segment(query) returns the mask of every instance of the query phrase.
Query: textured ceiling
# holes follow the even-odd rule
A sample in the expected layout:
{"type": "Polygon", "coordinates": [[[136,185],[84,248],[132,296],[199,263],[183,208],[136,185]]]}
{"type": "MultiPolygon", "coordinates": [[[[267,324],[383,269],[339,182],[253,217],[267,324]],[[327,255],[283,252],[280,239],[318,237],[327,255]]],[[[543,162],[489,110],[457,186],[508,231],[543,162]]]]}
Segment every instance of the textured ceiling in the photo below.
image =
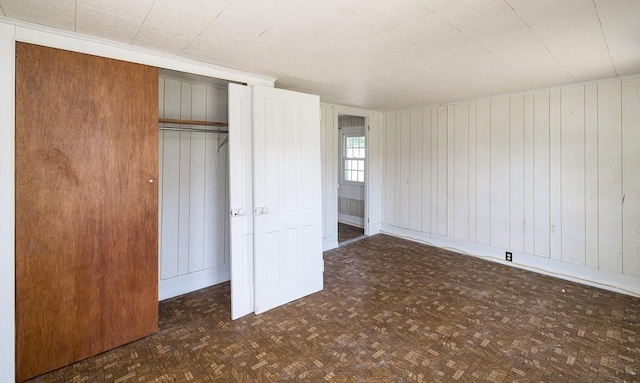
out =
{"type": "Polygon", "coordinates": [[[0,0],[0,13],[4,16],[98,37],[277,78],[278,87],[318,94],[326,102],[383,110],[469,99],[485,96],[640,73],[640,0],[0,0]]]}

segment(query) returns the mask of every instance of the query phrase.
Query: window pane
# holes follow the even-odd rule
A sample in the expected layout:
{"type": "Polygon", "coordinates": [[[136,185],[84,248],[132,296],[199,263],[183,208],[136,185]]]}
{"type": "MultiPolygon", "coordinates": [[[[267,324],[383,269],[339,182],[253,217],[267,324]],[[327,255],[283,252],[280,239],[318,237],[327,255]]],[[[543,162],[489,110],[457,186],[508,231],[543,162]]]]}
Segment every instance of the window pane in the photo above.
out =
{"type": "Polygon", "coordinates": [[[344,144],[343,177],[344,181],[357,182],[364,182],[364,159],[366,154],[365,145],[365,137],[360,135],[356,136],[352,135],[350,136],[344,135],[344,144]]]}

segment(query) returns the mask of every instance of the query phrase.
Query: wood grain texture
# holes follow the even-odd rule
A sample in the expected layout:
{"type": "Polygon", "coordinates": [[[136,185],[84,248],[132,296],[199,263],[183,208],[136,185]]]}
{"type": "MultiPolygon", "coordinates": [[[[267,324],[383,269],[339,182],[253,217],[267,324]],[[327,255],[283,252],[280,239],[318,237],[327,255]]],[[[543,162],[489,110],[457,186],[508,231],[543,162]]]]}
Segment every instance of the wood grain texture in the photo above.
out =
{"type": "Polygon", "coordinates": [[[156,68],[17,42],[16,47],[16,363],[18,380],[23,380],[151,334],[157,330],[157,171],[158,73],[156,68]]]}

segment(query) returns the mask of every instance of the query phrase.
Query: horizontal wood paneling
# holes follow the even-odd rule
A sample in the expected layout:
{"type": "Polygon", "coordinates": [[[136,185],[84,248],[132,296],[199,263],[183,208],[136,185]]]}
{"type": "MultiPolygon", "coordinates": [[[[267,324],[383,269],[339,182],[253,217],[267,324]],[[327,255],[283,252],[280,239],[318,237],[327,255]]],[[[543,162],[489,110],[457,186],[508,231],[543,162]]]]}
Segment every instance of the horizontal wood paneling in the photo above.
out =
{"type": "MultiPolygon", "coordinates": [[[[173,295],[227,280],[229,273],[229,243],[227,173],[227,145],[217,148],[224,135],[207,133],[166,131],[161,130],[159,135],[160,163],[159,173],[160,209],[160,273],[159,292],[162,299],[173,295]]],[[[166,118],[223,121],[227,121],[227,91],[210,85],[161,77],[159,81],[160,87],[160,116],[166,118]]]]}
{"type": "Polygon", "coordinates": [[[640,151],[640,78],[603,81],[592,84],[494,97],[444,106],[433,106],[386,113],[384,164],[384,223],[395,227],[552,259],[571,264],[640,278],[640,151]],[[419,177],[412,177],[420,167],[422,171],[419,177]],[[421,167],[415,162],[422,157],[421,167]]]}

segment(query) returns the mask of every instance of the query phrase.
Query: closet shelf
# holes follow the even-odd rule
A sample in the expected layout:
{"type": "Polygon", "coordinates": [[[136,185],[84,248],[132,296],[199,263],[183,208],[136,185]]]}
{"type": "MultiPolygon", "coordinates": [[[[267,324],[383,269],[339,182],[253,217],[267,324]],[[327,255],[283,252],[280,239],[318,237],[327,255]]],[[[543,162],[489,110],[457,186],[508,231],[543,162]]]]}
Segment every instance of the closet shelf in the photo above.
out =
{"type": "Polygon", "coordinates": [[[159,123],[168,123],[172,124],[191,125],[208,126],[223,127],[227,127],[229,123],[225,122],[206,121],[200,120],[187,120],[179,119],[159,118],[159,123]]]}

